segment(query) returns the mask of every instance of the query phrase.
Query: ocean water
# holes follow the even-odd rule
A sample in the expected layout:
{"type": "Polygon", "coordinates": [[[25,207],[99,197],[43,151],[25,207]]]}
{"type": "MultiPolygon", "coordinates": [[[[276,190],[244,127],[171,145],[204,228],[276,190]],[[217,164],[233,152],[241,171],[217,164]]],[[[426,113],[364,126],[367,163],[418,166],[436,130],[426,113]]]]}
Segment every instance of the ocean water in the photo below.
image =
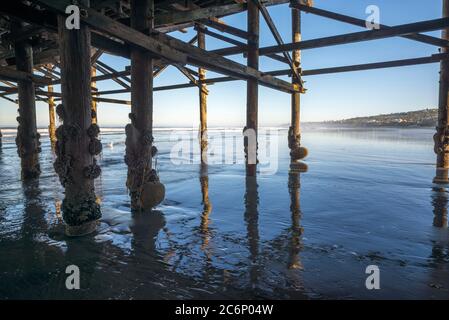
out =
{"type": "Polygon", "coordinates": [[[207,169],[198,163],[198,142],[195,129],[165,129],[155,131],[155,143],[159,150],[157,169],[166,189],[166,200],[152,212],[131,213],[125,184],[126,166],[123,161],[125,136],[122,129],[104,129],[102,134],[103,152],[99,159],[103,174],[96,181],[96,192],[100,200],[103,217],[95,234],[81,238],[68,238],[64,236],[59,207],[64,194],[52,167],[54,157],[46,136],[42,135],[43,151],[40,156],[42,175],[38,181],[24,183],[20,182],[20,163],[14,142],[15,130],[2,130],[4,136],[0,156],[0,299],[192,299],[245,299],[359,299],[449,299],[449,233],[445,219],[448,199],[447,189],[431,184],[435,169],[432,137],[433,129],[337,129],[305,128],[302,137],[303,145],[309,148],[308,171],[300,174],[290,173],[286,129],[273,128],[262,131],[259,143],[262,170],[256,179],[246,179],[243,162],[241,130],[209,130],[211,145],[207,169]],[[378,266],[380,273],[380,290],[368,290],[365,285],[368,265],[378,266]],[[65,284],[69,264],[80,268],[80,290],[67,290],[65,284]]]}

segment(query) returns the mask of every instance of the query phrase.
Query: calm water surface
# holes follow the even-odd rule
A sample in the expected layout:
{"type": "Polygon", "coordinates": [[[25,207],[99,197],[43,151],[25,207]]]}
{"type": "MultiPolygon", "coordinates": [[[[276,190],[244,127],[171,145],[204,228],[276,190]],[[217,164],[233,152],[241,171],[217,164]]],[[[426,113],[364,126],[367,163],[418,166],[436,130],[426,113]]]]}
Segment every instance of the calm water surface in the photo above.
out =
{"type": "MultiPolygon", "coordinates": [[[[40,159],[43,173],[39,181],[23,184],[20,180],[20,166],[13,135],[5,131],[0,159],[0,298],[136,299],[245,298],[305,299],[402,298],[449,298],[449,232],[443,215],[447,206],[448,193],[432,185],[435,157],[433,152],[432,129],[307,129],[303,134],[303,144],[309,148],[308,173],[290,174],[286,130],[276,130],[261,138],[260,144],[270,143],[275,146],[276,174],[258,175],[257,180],[246,179],[240,153],[230,164],[210,164],[206,171],[184,154],[170,157],[170,152],[176,143],[170,130],[155,132],[155,140],[160,152],[157,163],[160,176],[167,188],[166,200],[153,212],[131,214],[125,184],[124,131],[105,131],[102,137],[104,148],[100,161],[103,173],[96,181],[97,194],[101,200],[103,217],[97,233],[91,236],[73,239],[65,237],[58,208],[63,197],[63,190],[52,168],[53,156],[46,136],[42,136],[43,150],[40,159]],[[81,289],[69,291],[65,287],[65,268],[73,263],[81,269],[81,289]],[[370,291],[365,288],[366,266],[378,265],[381,273],[381,290],[370,291]]],[[[222,132],[211,130],[212,157],[221,157],[222,132]]],[[[178,130],[177,134],[187,137],[197,146],[196,133],[178,130]]],[[[239,151],[244,142],[237,140],[239,151]]]]}

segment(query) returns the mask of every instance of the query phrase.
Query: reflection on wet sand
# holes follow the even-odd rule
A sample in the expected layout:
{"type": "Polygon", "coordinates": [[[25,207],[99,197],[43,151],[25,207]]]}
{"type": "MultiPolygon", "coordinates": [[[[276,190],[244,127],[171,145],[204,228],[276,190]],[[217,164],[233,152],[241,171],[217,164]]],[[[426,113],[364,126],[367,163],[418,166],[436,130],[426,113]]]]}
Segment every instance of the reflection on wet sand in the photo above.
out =
{"type": "Polygon", "coordinates": [[[288,269],[303,269],[300,259],[299,255],[301,248],[301,237],[303,230],[300,224],[301,215],[300,202],[300,173],[293,170],[289,172],[288,186],[290,197],[290,205],[292,225],[291,226],[291,236],[289,250],[289,256],[288,269]]]}
{"type": "Polygon", "coordinates": [[[259,273],[258,257],[259,251],[259,239],[258,216],[258,206],[259,202],[257,178],[256,176],[246,176],[246,190],[244,199],[245,207],[244,219],[247,227],[247,238],[249,246],[250,260],[250,282],[252,287],[255,287],[257,285],[259,273]]]}
{"type": "Polygon", "coordinates": [[[209,243],[211,235],[209,231],[209,216],[212,210],[212,206],[209,199],[209,184],[208,169],[207,164],[203,163],[200,166],[200,179],[202,199],[203,210],[201,215],[201,219],[200,230],[202,238],[202,244],[201,248],[205,253],[208,260],[210,260],[209,243]]]}
{"type": "Polygon", "coordinates": [[[444,228],[448,226],[447,217],[449,196],[447,188],[442,187],[438,186],[433,188],[432,197],[432,202],[434,215],[433,226],[440,228],[444,228]]]}

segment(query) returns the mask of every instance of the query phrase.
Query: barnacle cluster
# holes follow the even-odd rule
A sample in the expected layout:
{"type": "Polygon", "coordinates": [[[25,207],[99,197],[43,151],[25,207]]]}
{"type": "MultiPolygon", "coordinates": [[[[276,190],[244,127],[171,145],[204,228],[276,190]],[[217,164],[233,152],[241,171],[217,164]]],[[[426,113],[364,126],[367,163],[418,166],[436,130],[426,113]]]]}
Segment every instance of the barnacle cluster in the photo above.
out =
{"type": "Polygon", "coordinates": [[[78,226],[90,221],[98,220],[101,216],[100,207],[96,200],[95,196],[91,193],[86,192],[86,193],[79,197],[78,197],[77,201],[69,201],[66,199],[63,200],[62,205],[63,218],[66,223],[71,226],[78,226]]]}
{"type": "Polygon", "coordinates": [[[437,154],[449,153],[449,128],[445,126],[443,127],[437,127],[437,132],[433,137],[435,143],[434,148],[434,152],[437,154]]]}
{"type": "Polygon", "coordinates": [[[90,138],[89,149],[89,153],[94,156],[99,155],[102,151],[102,145],[101,141],[97,138],[100,132],[99,126],[97,124],[93,124],[87,129],[87,133],[90,138]]]}
{"type": "Polygon", "coordinates": [[[301,135],[299,134],[294,134],[294,130],[293,127],[290,127],[288,133],[288,145],[291,151],[290,150],[290,155],[292,160],[300,160],[304,158],[308,155],[308,150],[300,145],[301,135]]]}
{"type": "Polygon", "coordinates": [[[154,207],[162,201],[165,195],[165,189],[159,180],[156,170],[152,169],[150,165],[152,157],[156,156],[158,151],[156,147],[152,145],[154,139],[152,135],[152,131],[148,129],[139,130],[136,126],[136,115],[130,112],[129,117],[132,122],[125,127],[126,135],[126,152],[124,160],[128,167],[127,187],[131,198],[131,205],[133,209],[148,208],[154,207]]]}
{"type": "Polygon", "coordinates": [[[40,133],[34,131],[30,131],[26,124],[24,119],[22,116],[18,116],[16,119],[18,123],[17,135],[15,140],[17,147],[17,152],[19,156],[24,160],[26,164],[23,168],[22,172],[24,177],[27,178],[37,177],[40,173],[40,166],[38,162],[38,155],[41,151],[40,133]]]}

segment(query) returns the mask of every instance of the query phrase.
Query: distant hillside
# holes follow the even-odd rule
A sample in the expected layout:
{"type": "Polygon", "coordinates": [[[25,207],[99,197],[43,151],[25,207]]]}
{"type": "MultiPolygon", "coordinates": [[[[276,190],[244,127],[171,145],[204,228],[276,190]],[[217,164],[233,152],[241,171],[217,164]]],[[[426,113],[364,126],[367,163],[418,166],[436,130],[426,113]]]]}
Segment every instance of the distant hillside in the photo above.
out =
{"type": "Polygon", "coordinates": [[[405,127],[436,127],[438,116],[438,109],[425,109],[423,110],[388,114],[365,117],[360,117],[336,121],[328,121],[324,124],[337,125],[362,126],[382,127],[384,126],[405,127]]]}

